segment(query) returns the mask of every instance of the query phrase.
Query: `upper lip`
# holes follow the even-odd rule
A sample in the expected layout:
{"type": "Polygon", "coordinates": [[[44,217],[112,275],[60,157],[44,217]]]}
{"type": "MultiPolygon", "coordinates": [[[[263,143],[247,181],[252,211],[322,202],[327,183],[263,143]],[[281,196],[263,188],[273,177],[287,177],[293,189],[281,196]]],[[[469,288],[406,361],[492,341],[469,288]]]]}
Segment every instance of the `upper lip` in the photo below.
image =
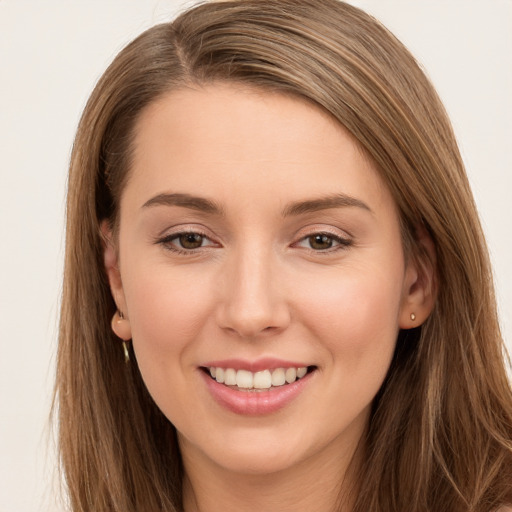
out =
{"type": "Polygon", "coordinates": [[[247,370],[254,373],[263,370],[279,368],[298,368],[311,366],[312,365],[299,362],[286,360],[270,357],[266,357],[251,361],[240,359],[229,359],[209,361],[201,365],[206,368],[213,367],[217,367],[226,369],[228,368],[232,368],[236,370],[247,370]]]}

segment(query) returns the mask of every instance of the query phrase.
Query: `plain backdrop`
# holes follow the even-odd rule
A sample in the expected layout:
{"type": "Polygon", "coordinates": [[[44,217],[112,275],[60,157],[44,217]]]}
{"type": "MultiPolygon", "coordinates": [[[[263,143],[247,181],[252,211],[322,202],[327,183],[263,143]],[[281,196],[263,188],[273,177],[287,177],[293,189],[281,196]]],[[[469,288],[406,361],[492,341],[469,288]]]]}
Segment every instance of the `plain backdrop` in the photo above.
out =
{"type": "MultiPolygon", "coordinates": [[[[48,418],[52,392],[63,253],[63,224],[67,164],[76,125],[87,98],[99,76],[116,53],[141,30],[172,17],[179,10],[195,2],[175,0],[60,0],[0,0],[0,445],[0,512],[63,511],[63,507],[55,502],[55,456],[48,418]]],[[[494,266],[502,325],[508,345],[512,349],[512,221],[510,197],[512,189],[512,1],[506,0],[352,0],[383,21],[419,58],[438,90],[453,121],[487,235],[494,266]]]]}

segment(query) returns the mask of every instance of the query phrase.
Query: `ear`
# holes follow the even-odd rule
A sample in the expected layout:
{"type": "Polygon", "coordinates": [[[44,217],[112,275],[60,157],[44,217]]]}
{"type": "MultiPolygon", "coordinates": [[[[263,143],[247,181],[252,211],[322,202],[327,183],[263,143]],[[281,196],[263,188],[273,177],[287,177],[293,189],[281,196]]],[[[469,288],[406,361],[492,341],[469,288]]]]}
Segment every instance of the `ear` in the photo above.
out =
{"type": "Polygon", "coordinates": [[[401,308],[399,316],[399,327],[402,329],[410,329],[419,326],[425,322],[434,307],[437,296],[436,261],[436,253],[434,244],[428,232],[423,228],[418,228],[416,235],[415,246],[412,250],[406,266],[401,308]]]}
{"type": "Polygon", "coordinates": [[[116,304],[117,311],[112,320],[112,329],[117,336],[127,342],[132,336],[130,322],[127,314],[127,310],[124,292],[118,264],[118,255],[116,247],[113,240],[112,232],[107,221],[103,220],[101,223],[101,230],[103,242],[104,259],[104,263],[112,296],[116,304]]]}

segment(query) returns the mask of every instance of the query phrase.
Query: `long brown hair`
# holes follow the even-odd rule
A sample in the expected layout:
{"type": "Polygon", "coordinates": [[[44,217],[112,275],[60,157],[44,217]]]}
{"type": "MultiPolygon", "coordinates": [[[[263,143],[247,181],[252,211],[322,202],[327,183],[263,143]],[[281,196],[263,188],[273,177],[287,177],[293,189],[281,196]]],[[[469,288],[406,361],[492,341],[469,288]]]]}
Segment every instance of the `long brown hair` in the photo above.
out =
{"type": "Polygon", "coordinates": [[[61,460],[72,511],[180,511],[182,470],[174,428],[157,408],[144,386],[134,358],[127,366],[119,343],[109,325],[115,309],[104,269],[100,222],[107,218],[115,230],[120,196],[130,173],[133,127],[142,110],[165,93],[190,84],[228,81],[306,98],[325,110],[347,128],[377,165],[397,204],[404,233],[404,247],[413,257],[426,258],[418,241],[418,231],[427,232],[435,244],[438,296],[434,310],[422,327],[400,333],[390,370],[373,406],[353,512],[415,511],[487,512],[512,501],[512,396],[503,361],[504,348],[500,334],[487,250],[453,131],[438,96],[411,54],[381,24],[361,11],[337,0],[237,0],[206,3],[193,8],[170,23],[154,26],[121,51],[100,80],[90,98],[81,119],[71,157],[67,210],[66,255],[56,384],[61,460]]]}

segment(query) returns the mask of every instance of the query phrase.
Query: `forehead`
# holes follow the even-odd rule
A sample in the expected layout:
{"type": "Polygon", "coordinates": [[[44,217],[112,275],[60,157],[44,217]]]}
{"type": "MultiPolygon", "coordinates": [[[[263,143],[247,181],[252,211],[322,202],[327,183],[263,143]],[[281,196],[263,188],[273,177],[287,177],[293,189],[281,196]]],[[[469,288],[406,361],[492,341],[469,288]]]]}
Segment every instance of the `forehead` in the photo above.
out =
{"type": "Polygon", "coordinates": [[[346,189],[331,192],[348,192],[369,193],[380,197],[385,187],[374,165],[347,130],[325,111],[312,103],[290,95],[231,85],[217,84],[195,88],[185,88],[169,93],[153,103],[143,111],[136,125],[135,134],[133,167],[130,179],[138,193],[146,196],[163,191],[194,193],[208,195],[212,193],[228,198],[235,193],[245,193],[251,187],[255,198],[263,183],[264,195],[273,189],[273,195],[300,196],[306,194],[327,194],[333,187],[346,189]]]}

